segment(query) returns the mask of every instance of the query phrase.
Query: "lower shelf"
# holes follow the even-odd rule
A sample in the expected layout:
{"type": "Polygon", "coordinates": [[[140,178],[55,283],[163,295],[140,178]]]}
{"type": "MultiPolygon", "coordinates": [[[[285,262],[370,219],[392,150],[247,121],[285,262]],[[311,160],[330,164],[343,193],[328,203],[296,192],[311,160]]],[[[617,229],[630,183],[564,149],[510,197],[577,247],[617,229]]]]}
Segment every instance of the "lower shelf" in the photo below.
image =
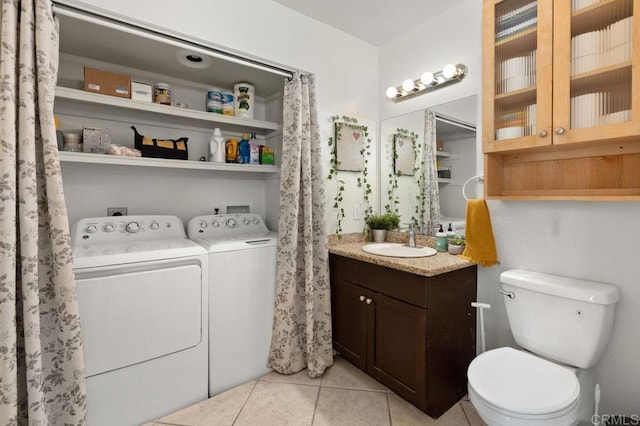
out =
{"type": "Polygon", "coordinates": [[[124,157],[101,154],[93,154],[89,153],[60,151],[59,156],[61,163],[82,163],[144,167],[184,169],[215,171],[248,172],[255,173],[279,173],[280,167],[272,165],[262,165],[218,163],[182,160],[177,160],[142,157],[124,157]]]}

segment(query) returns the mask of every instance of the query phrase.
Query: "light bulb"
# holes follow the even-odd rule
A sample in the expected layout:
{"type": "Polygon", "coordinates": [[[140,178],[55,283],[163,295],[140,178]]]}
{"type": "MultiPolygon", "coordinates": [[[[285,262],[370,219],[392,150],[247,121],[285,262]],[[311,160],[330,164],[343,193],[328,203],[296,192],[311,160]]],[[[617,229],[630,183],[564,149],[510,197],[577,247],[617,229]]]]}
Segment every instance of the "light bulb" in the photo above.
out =
{"type": "Polygon", "coordinates": [[[405,79],[402,84],[402,88],[407,92],[410,92],[414,90],[415,89],[415,85],[414,81],[410,79],[405,79]]]}
{"type": "Polygon", "coordinates": [[[458,71],[456,66],[452,64],[448,64],[443,68],[442,73],[443,77],[447,78],[447,79],[455,77],[457,75],[458,71]]]}
{"type": "Polygon", "coordinates": [[[434,81],[434,76],[432,72],[426,72],[422,74],[421,78],[421,82],[425,85],[431,85],[434,81]]]}
{"type": "Polygon", "coordinates": [[[395,98],[398,94],[398,90],[394,86],[390,87],[386,90],[386,96],[390,99],[395,98]]]}

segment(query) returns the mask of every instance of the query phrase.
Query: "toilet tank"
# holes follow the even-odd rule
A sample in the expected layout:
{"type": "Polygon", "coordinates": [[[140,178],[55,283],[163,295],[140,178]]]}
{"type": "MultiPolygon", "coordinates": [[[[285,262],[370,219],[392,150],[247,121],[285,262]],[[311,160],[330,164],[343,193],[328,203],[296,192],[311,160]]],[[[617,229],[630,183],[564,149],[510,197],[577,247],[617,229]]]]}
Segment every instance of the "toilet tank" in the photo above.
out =
{"type": "Polygon", "coordinates": [[[612,285],[523,270],[510,270],[502,273],[500,277],[503,291],[512,293],[514,297],[505,296],[506,311],[512,333],[517,344],[534,353],[568,365],[583,368],[591,368],[597,363],[605,348],[611,333],[616,303],[619,299],[619,289],[612,285]]]}

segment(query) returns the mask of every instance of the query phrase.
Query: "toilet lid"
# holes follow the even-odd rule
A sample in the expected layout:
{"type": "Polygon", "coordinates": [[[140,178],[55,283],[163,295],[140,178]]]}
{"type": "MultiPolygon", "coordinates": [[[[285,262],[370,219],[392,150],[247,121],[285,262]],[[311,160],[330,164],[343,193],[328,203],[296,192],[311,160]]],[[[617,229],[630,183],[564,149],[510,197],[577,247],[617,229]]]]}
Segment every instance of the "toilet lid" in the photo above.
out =
{"type": "Polygon", "coordinates": [[[523,351],[507,347],[485,352],[474,359],[468,368],[468,375],[469,383],[481,398],[498,407],[515,413],[528,414],[546,414],[560,411],[568,407],[578,399],[580,391],[579,383],[575,373],[566,368],[523,351]]]}

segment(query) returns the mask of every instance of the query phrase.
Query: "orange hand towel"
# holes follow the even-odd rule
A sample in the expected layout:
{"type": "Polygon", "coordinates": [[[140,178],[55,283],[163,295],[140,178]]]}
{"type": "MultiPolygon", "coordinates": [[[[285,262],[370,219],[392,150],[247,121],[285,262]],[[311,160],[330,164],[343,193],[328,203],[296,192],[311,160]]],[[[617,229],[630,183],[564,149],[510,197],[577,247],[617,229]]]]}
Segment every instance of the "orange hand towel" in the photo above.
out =
{"type": "Polygon", "coordinates": [[[468,260],[486,267],[498,264],[497,252],[488,208],[484,199],[472,199],[467,202],[466,225],[466,243],[464,252],[458,257],[468,260]]]}

